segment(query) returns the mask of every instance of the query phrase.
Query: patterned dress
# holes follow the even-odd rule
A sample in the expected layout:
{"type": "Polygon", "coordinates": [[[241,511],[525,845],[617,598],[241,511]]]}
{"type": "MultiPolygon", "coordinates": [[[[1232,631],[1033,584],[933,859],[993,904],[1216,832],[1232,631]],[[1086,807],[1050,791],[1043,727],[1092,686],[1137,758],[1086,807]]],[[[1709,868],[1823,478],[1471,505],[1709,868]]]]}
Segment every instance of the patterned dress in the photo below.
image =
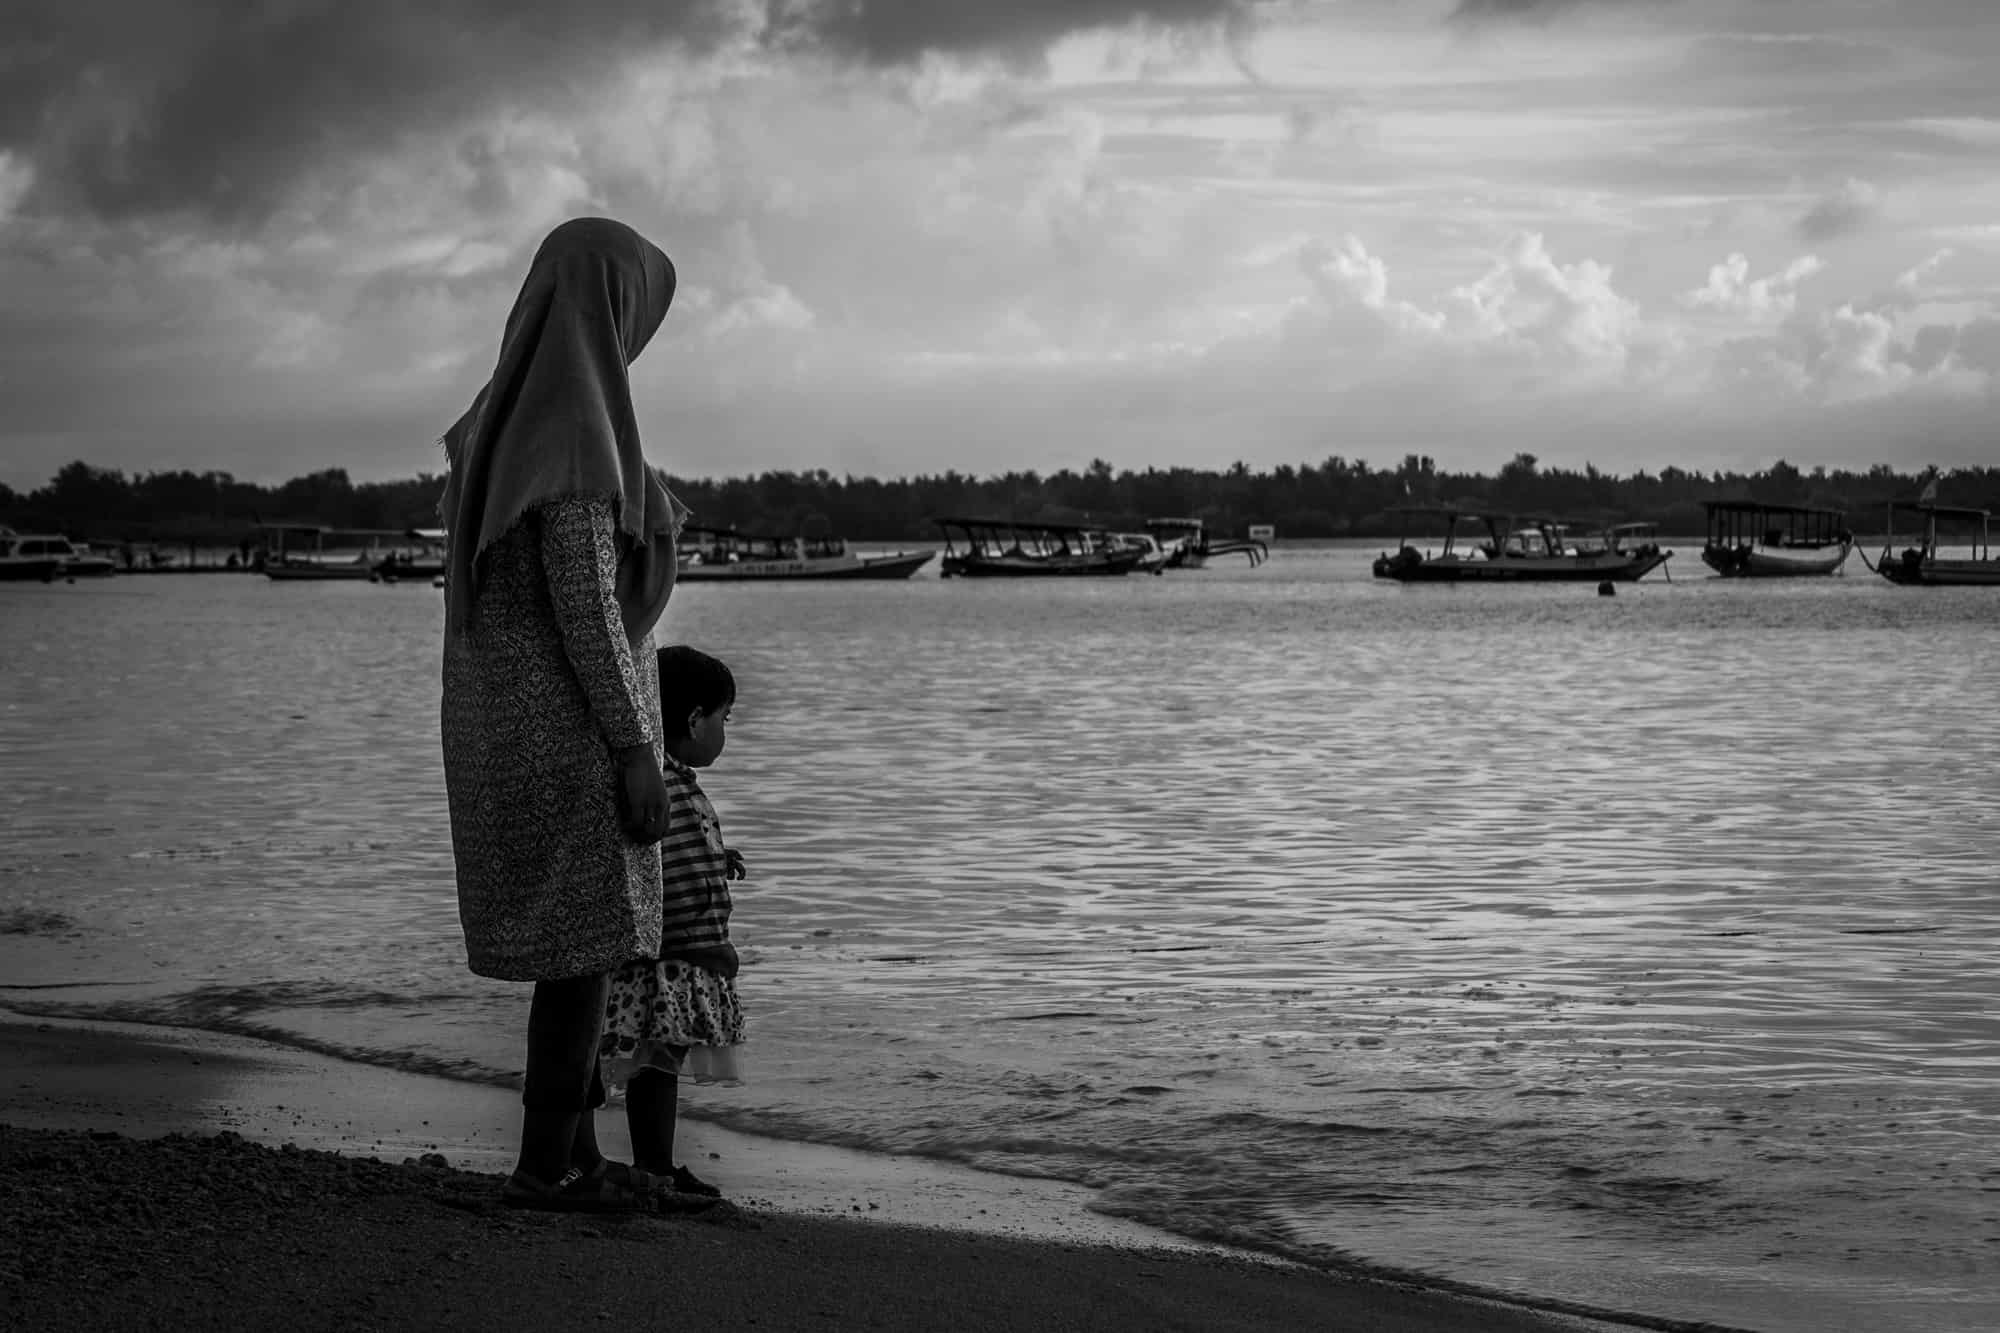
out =
{"type": "Polygon", "coordinates": [[[624,1085],[637,1070],[648,1067],[688,1076],[702,1083],[738,1083],[742,1079],[735,1048],[744,1042],[745,1025],[734,981],[700,964],[701,955],[729,942],[728,924],[732,908],[727,873],[727,852],[718,817],[691,769],[669,755],[662,766],[669,793],[669,831],[661,843],[665,926],[659,958],[635,959],[613,973],[599,1058],[606,1083],[624,1085]]]}
{"type": "Polygon", "coordinates": [[[618,553],[611,504],[605,499],[570,497],[534,509],[484,553],[471,623],[445,641],[441,727],[460,911],[471,971],[507,981],[556,979],[607,972],[636,957],[657,956],[660,939],[660,862],[657,847],[635,845],[621,830],[612,749],[657,741],[660,731],[656,653],[650,633],[636,644],[627,638],[614,590],[618,553]]]}

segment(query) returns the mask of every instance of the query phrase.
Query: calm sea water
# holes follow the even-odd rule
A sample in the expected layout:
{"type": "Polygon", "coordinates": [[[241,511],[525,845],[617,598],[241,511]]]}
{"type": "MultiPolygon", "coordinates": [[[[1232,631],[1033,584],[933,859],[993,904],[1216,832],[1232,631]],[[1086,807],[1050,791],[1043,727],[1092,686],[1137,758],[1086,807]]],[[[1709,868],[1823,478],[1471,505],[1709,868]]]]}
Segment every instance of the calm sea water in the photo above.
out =
{"type": "MultiPolygon", "coordinates": [[[[1775,1330],[1988,1328],[2000,1323],[2000,955],[1994,719],[2000,716],[2000,591],[1897,589],[1866,575],[1784,585],[1709,580],[1685,542],[1674,576],[1620,588],[1398,588],[1368,578],[1369,548],[1281,549],[1270,564],[1098,582],[682,588],[665,628],[730,660],[742,684],[728,751],[705,783],[753,871],[737,898],[754,1081],[690,1093],[690,1111],[744,1129],[1092,1183],[1105,1211],[1302,1258],[1376,1264],[1579,1305],[1775,1330]]],[[[425,586],[297,585],[218,575],[0,587],[0,953],[14,977],[0,1004],[251,1032],[386,1064],[494,1081],[517,1071],[525,993],[463,970],[437,742],[439,594],[425,586]]]]}

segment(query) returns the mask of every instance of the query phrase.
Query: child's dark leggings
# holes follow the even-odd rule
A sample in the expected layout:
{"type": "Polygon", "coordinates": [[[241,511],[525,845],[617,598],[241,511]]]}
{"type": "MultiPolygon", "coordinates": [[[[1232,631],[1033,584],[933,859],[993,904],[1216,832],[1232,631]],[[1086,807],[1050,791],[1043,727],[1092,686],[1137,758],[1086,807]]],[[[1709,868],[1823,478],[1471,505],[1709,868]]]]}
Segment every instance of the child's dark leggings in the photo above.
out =
{"type": "Polygon", "coordinates": [[[589,1111],[602,1106],[607,1100],[597,1057],[610,985],[610,973],[535,982],[529,1018],[526,1065],[522,1101],[526,1110],[566,1113],[589,1111]]]}

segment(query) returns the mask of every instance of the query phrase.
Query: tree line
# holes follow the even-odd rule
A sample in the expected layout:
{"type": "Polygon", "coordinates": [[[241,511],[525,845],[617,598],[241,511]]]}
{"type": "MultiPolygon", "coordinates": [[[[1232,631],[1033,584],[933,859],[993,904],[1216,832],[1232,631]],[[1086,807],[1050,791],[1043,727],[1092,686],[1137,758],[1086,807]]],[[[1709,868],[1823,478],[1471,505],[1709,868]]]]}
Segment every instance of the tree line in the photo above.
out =
{"type": "MultiPolygon", "coordinates": [[[[1902,471],[1881,463],[1862,471],[1799,468],[1782,459],[1755,473],[1689,471],[1673,466],[1621,476],[1587,464],[1580,470],[1542,467],[1533,454],[1518,453],[1492,475],[1441,470],[1429,456],[1408,454],[1391,470],[1336,455],[1322,462],[1254,471],[1241,461],[1222,471],[1189,468],[1118,470],[1099,458],[1080,471],[1016,471],[981,477],[955,471],[886,480],[816,471],[774,471],[725,479],[677,478],[670,483],[701,525],[769,535],[837,535],[864,542],[935,538],[937,517],[993,518],[1134,528],[1153,517],[1200,517],[1216,534],[1241,536],[1251,524],[1272,524],[1282,538],[1394,537],[1402,526],[1397,508],[1430,505],[1554,514],[1580,521],[1649,521],[1676,535],[1702,531],[1706,500],[1740,499],[1847,509],[1857,530],[1875,530],[1886,501],[1916,498],[1932,480],[1938,502],[2000,510],[2000,468],[1902,471]]],[[[435,528],[443,478],[426,472],[405,480],[354,483],[343,468],[325,469],[275,485],[245,482],[223,472],[162,471],[131,475],[77,461],[64,466],[47,484],[22,494],[0,483],[0,522],[23,531],[59,532],[79,540],[233,544],[255,538],[259,525],[296,524],[348,530],[435,528]]]]}

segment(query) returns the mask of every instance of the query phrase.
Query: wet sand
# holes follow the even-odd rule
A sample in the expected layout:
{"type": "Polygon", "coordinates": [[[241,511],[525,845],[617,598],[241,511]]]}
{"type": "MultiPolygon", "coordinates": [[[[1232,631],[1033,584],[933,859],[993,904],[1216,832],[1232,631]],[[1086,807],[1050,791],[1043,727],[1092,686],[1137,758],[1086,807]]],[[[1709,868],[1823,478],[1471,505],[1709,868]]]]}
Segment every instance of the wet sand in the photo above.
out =
{"type": "MultiPolygon", "coordinates": [[[[1088,1212],[1088,1190],[897,1158],[769,1140],[683,1122],[683,1159],[730,1194],[730,1204],[702,1213],[619,1218],[521,1213],[498,1205],[500,1178],[511,1163],[517,1105],[511,1092],[348,1063],[236,1036],[0,1015],[0,1327],[432,1328],[662,1326],[919,1329],[1366,1329],[1394,1333],[1520,1333],[1634,1326],[1520,1308],[1414,1284],[1290,1267],[1088,1212]]],[[[620,1115],[599,1117],[606,1150],[625,1155],[620,1115]]]]}

